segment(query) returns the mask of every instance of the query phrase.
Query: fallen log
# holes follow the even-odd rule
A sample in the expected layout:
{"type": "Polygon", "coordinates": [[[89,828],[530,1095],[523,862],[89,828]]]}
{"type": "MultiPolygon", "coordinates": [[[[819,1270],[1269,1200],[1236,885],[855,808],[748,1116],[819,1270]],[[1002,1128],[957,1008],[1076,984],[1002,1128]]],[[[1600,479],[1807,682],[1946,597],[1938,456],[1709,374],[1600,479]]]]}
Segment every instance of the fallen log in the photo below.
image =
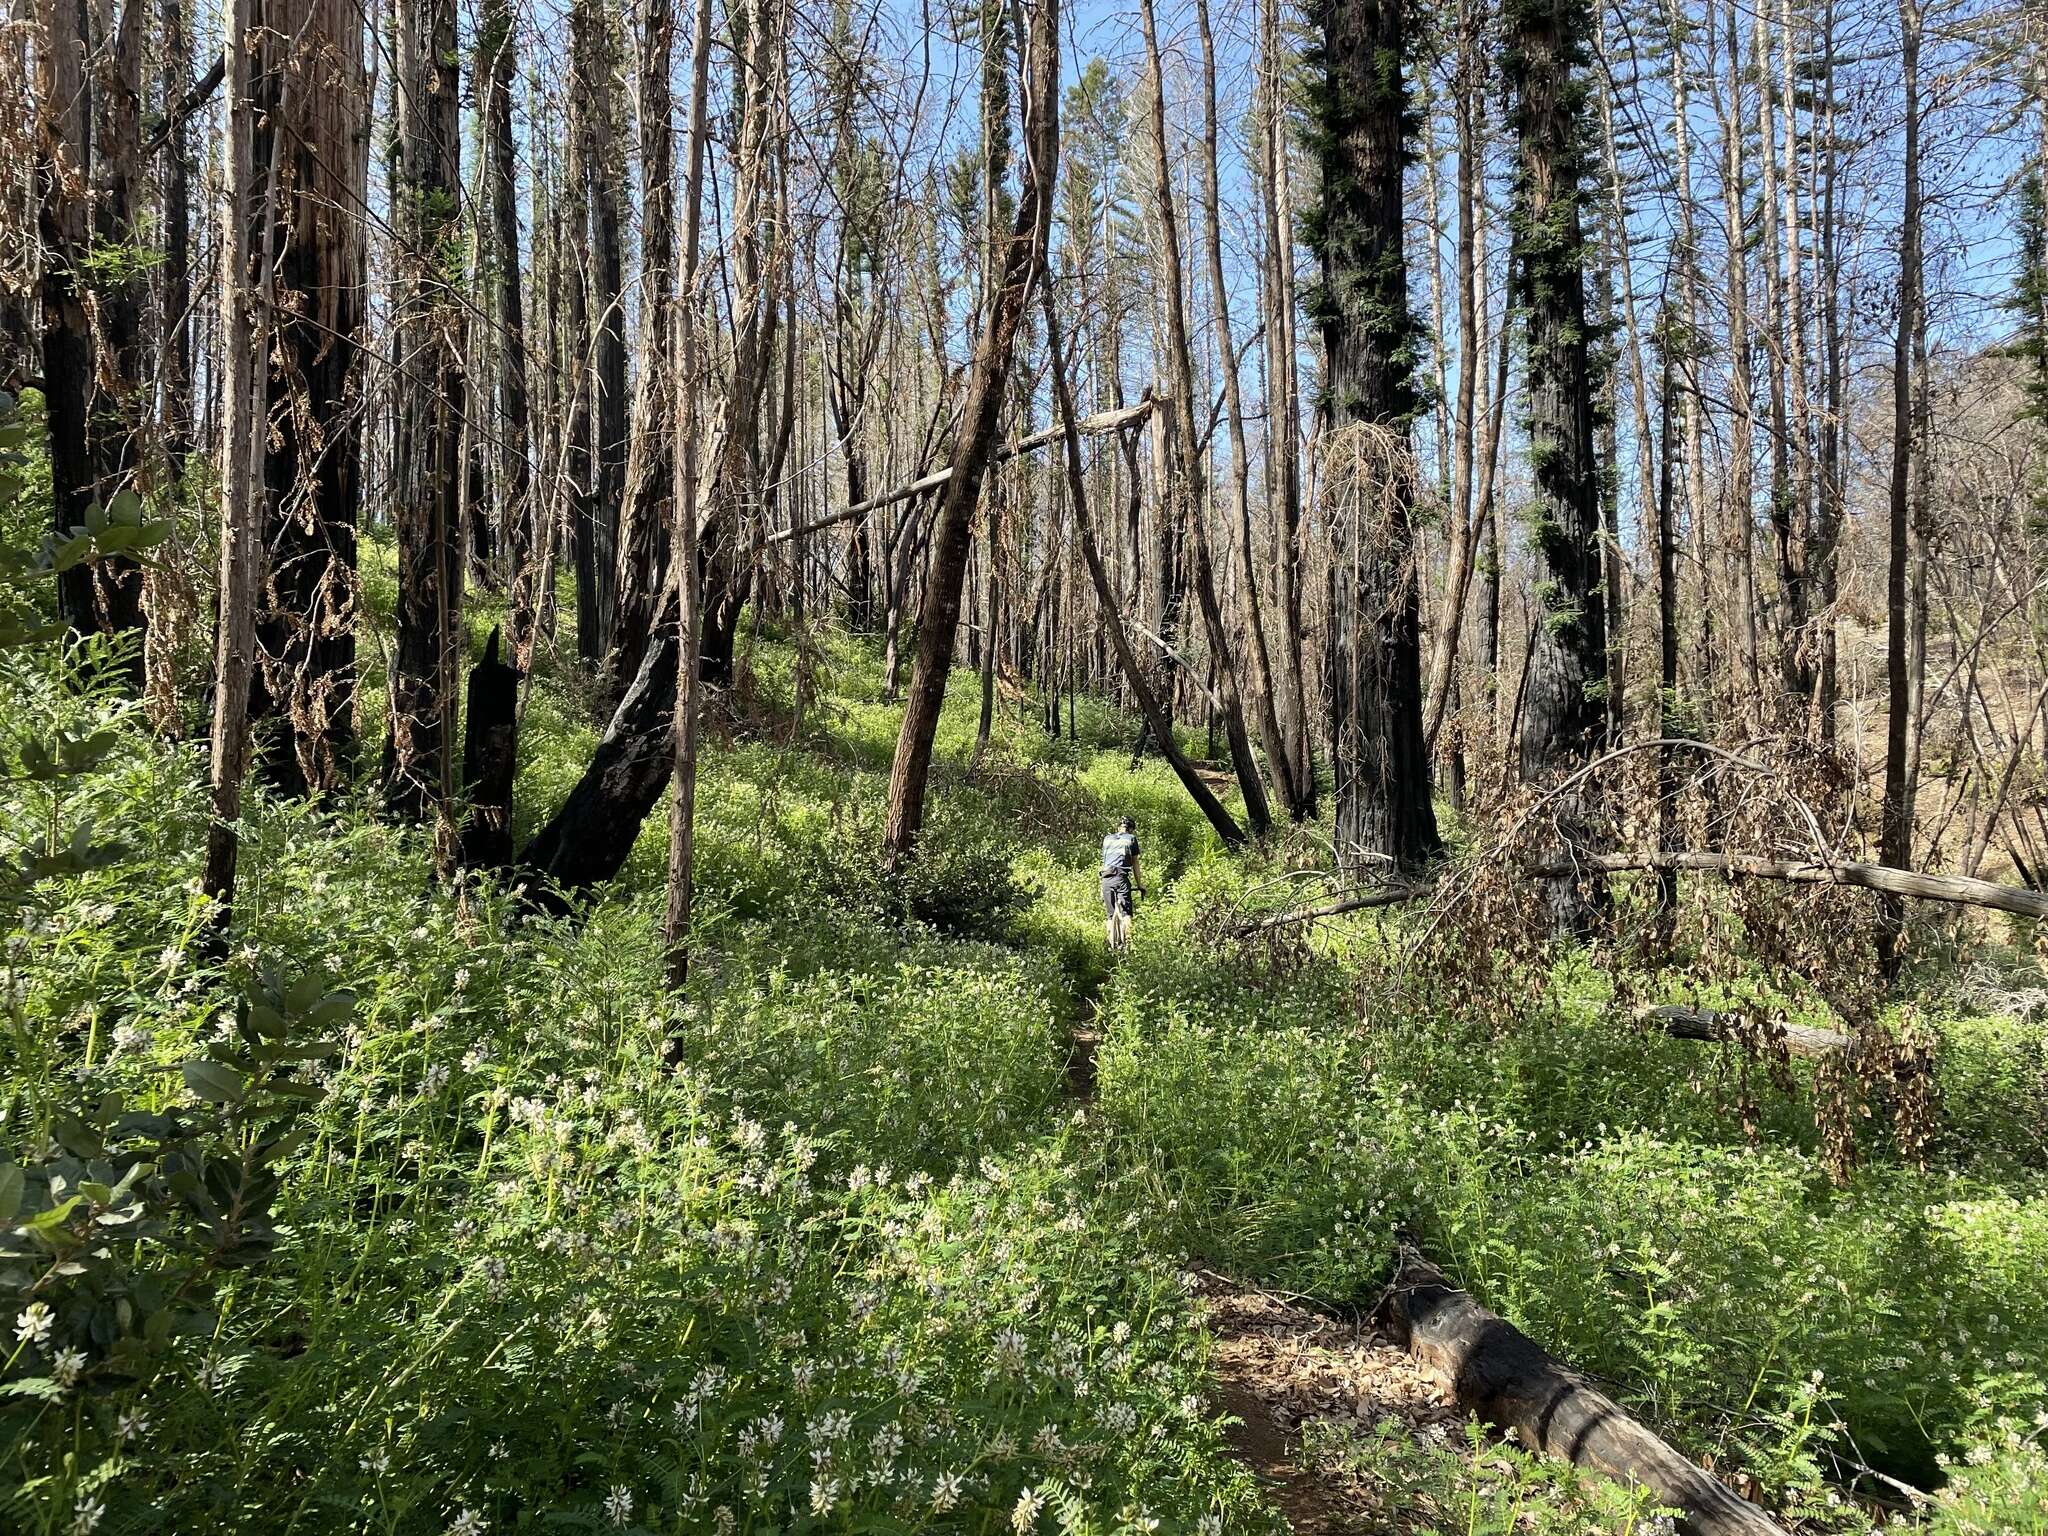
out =
{"type": "MultiPolygon", "coordinates": [[[[1729,1040],[1739,1034],[1736,1016],[1710,1009],[1671,1005],[1663,1005],[1644,1009],[1638,1016],[1654,1023],[1675,1038],[1717,1042],[1729,1040]]],[[[1853,1048],[1854,1036],[1774,1019],[1766,1025],[1791,1054],[1817,1059],[1853,1048]]]]}
{"type": "Polygon", "coordinates": [[[1686,1458],[1577,1373],[1560,1363],[1509,1323],[1486,1310],[1412,1250],[1404,1249],[1395,1280],[1376,1310],[1375,1321],[1425,1367],[1446,1381],[1460,1407],[1501,1431],[1511,1430],[1524,1446],[1644,1489],[1677,1513],[1677,1528],[1694,1536],[1787,1536],[1778,1523],[1686,1458]]]}
{"type": "MultiPolygon", "coordinates": [[[[1958,875],[1929,874],[1877,865],[1770,859],[1755,855],[1672,851],[1595,854],[1524,864],[1523,873],[1532,878],[1559,879],[1576,875],[1672,870],[1808,884],[1830,884],[1862,888],[1898,896],[1988,908],[2034,919],[2048,918],[2048,892],[1958,875]]],[[[1262,920],[1245,931],[1331,916],[1364,908],[1389,905],[1431,894],[1435,887],[1425,882],[1371,893],[1334,904],[1280,914],[1262,920]]]]}
{"type": "Polygon", "coordinates": [[[1863,888],[1898,896],[1990,908],[2032,918],[2048,918],[2048,893],[1965,876],[1928,874],[1877,865],[1769,859],[1753,855],[1674,851],[1586,855],[1529,867],[1530,874],[1559,879],[1578,872],[1609,873],[1655,870],[1689,871],[1808,884],[1834,884],[1863,888]]]}

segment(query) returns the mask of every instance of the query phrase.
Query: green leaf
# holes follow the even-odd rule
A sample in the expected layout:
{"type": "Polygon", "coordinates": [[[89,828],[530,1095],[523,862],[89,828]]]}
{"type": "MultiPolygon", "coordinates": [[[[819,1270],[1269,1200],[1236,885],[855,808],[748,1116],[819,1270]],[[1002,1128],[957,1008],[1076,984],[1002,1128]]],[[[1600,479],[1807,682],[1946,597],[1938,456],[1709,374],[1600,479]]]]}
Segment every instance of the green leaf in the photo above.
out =
{"type": "Polygon", "coordinates": [[[185,1084],[204,1101],[227,1104],[239,1104],[245,1096],[245,1085],[239,1073],[221,1063],[205,1059],[195,1059],[184,1064],[182,1071],[185,1084]]]}
{"type": "Polygon", "coordinates": [[[19,1208],[24,1186],[24,1177],[21,1167],[12,1163],[0,1163],[0,1224],[10,1223],[19,1208]]]}

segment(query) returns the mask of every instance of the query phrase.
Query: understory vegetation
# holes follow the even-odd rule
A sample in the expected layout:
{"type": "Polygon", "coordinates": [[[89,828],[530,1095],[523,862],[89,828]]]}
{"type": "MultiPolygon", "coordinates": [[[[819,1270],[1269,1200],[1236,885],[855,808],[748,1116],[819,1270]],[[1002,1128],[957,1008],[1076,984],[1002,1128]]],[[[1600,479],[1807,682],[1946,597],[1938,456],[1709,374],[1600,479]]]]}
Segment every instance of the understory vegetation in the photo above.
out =
{"type": "MultiPolygon", "coordinates": [[[[1819,1003],[1722,970],[1706,990],[1620,950],[1500,957],[1483,1008],[1435,985],[1424,913],[1361,913],[1281,944],[1233,940],[1226,918],[1288,891],[1287,852],[1227,857],[1156,759],[1131,767],[1132,722],[1083,703],[1071,739],[1002,711],[996,745],[969,777],[974,690],[952,689],[918,881],[881,880],[874,831],[895,723],[873,651],[841,636],[764,627],[742,645],[742,674],[706,754],[698,808],[698,955],[686,996],[664,991],[658,937],[663,830],[651,822],[614,893],[563,920],[533,917],[495,889],[435,885],[424,840],[357,803],[256,799],[246,814],[237,947],[208,957],[195,867],[205,815],[202,754],[155,734],[82,652],[18,646],[0,660],[7,818],[19,844],[81,852],[9,874],[0,1272],[6,1307],[0,1520],[10,1531],[995,1530],[1267,1532],[1278,1518],[1226,1445],[1187,1265],[1203,1262],[1340,1307],[1370,1306],[1404,1241],[1673,1436],[1819,1532],[1915,1518],[1942,1532],[2048,1530],[2048,1159],[2042,1026],[2020,1007],[2033,963],[2020,935],[1983,936],[1968,970],[1929,962],[1904,1010],[1931,1053],[1939,1124],[1910,1142],[1875,1090],[1860,1101],[1846,1164],[1815,1071],[1645,1029],[1634,1001],[1746,998],[1813,1018],[1819,1003]],[[1104,824],[1126,808],[1139,819],[1151,889],[1129,957],[1104,951],[1091,855],[1104,824]],[[1069,1092],[1069,1033],[1094,1016],[1104,1031],[1095,1106],[1069,1092]],[[33,741],[79,743],[54,767],[33,741]]],[[[1384,1487],[1389,1520],[1443,1530],[1649,1531],[1642,1501],[1496,1446],[1471,1460],[1370,1427],[1319,1430],[1314,1453],[1384,1487]]],[[[545,814],[595,736],[576,672],[543,665],[527,708],[520,815],[545,814]]],[[[1702,922],[1740,920],[1701,888],[1702,922]]]]}

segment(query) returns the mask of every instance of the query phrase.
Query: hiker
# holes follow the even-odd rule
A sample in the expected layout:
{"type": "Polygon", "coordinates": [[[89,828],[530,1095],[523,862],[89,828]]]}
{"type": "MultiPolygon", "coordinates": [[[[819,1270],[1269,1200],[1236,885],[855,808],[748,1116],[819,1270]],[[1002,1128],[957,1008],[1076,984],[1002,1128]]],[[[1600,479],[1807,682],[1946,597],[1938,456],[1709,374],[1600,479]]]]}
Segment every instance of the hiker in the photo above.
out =
{"type": "Polygon", "coordinates": [[[1112,952],[1128,949],[1133,919],[1133,893],[1138,883],[1139,846],[1133,818],[1126,814],[1121,820],[1118,828],[1103,839],[1101,863],[1101,894],[1106,916],[1107,941],[1112,952]]]}

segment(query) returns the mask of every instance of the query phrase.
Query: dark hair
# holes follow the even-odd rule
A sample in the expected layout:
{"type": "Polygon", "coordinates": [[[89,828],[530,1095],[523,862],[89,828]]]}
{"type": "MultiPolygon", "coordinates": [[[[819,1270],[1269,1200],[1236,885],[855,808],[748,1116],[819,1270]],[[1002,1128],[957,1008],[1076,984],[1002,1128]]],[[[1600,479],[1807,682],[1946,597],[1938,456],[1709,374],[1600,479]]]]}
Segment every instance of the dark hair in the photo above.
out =
{"type": "Polygon", "coordinates": [[[1120,827],[1122,831],[1135,831],[1135,820],[1131,815],[1127,814],[1121,818],[1120,827]]]}

